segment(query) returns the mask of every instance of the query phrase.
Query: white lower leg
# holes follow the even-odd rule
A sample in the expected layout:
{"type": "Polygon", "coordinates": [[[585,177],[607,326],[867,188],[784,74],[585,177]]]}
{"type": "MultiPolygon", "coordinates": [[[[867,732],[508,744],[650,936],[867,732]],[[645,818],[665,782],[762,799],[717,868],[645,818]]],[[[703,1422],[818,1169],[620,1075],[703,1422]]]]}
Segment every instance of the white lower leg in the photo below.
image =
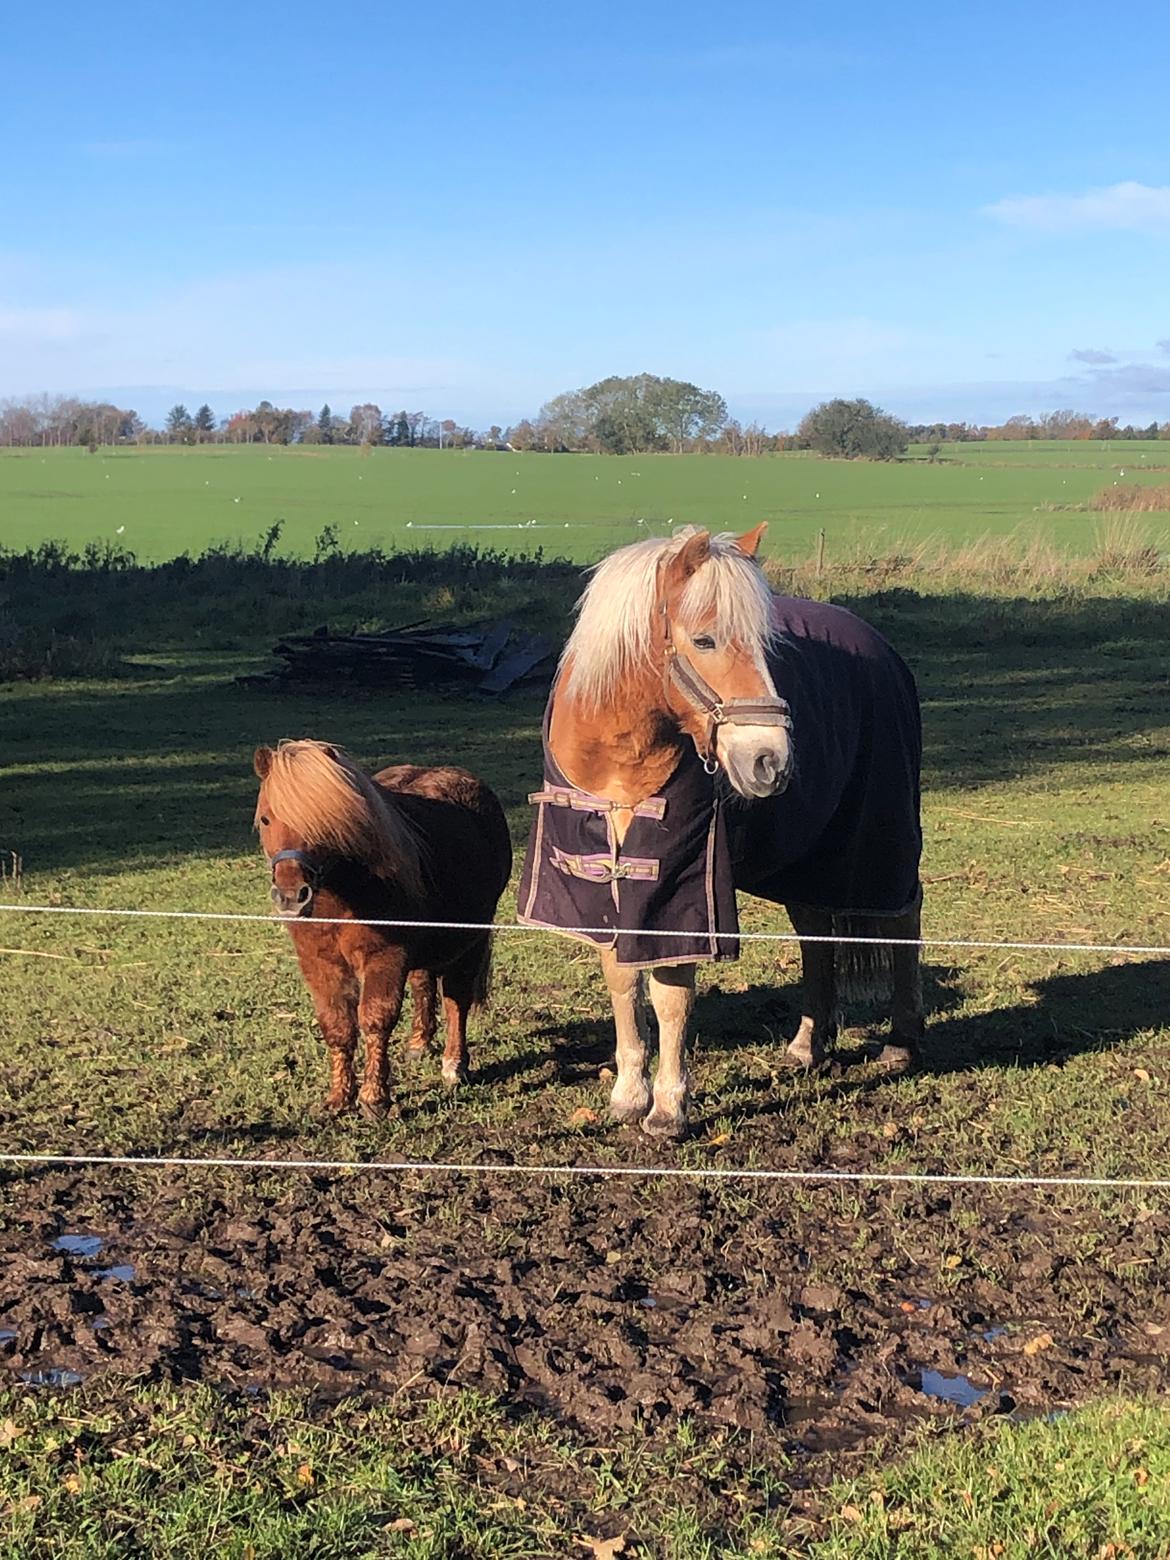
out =
{"type": "Polygon", "coordinates": [[[610,1110],[615,1119],[629,1121],[642,1119],[650,1106],[650,1094],[642,1016],[642,975],[640,970],[617,964],[612,950],[603,950],[601,957],[602,967],[612,1003],[615,1021],[617,1077],[610,1095],[610,1110]]]}
{"type": "Polygon", "coordinates": [[[681,1137],[686,1129],[689,1095],[689,1080],[686,1068],[686,1040],[694,997],[695,967],[691,965],[652,970],[650,976],[650,996],[658,1022],[659,1036],[659,1057],[653,1092],[653,1109],[643,1122],[644,1130],[654,1136],[681,1137]]]}

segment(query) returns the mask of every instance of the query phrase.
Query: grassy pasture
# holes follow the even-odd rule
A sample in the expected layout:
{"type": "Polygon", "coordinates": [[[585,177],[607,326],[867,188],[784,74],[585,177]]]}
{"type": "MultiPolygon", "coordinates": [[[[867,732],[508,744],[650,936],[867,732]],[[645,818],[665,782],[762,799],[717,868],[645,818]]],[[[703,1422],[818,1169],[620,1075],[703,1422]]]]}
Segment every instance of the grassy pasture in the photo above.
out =
{"type": "MultiPolygon", "coordinates": [[[[60,1170],[1,1174],[0,1358],[14,1383],[0,1404],[0,1555],[589,1555],[587,1540],[627,1536],[629,1553],[670,1556],[1164,1555],[1168,1543],[1166,1377],[1170,1216],[1161,1194],[820,1188],[528,1186],[511,1198],[479,1182],[60,1170]],[[304,1269],[330,1273],[332,1225],[348,1251],[384,1265],[508,1263],[522,1326],[580,1340],[579,1379],[550,1409],[408,1370],[393,1392],[364,1395],[359,1371],[334,1409],[315,1394],[267,1395],[282,1382],[254,1334],[285,1306],[341,1307],[348,1271],[304,1291],[304,1269]],[[721,1408],[573,1425],[564,1407],[602,1370],[611,1336],[657,1370],[643,1299],[686,1284],[680,1272],[714,1275],[692,1306],[719,1324],[706,1346],[716,1358],[781,1300],[800,1324],[762,1342],[783,1408],[765,1426],[721,1408]],[[928,1402],[917,1384],[928,1369],[967,1376],[984,1396],[968,1411],[928,1402]],[[80,1231],[103,1239],[103,1260],[135,1267],[125,1283],[53,1250],[53,1238],[80,1231]],[[247,1268],[248,1294],[199,1295],[219,1252],[247,1268]],[[75,1392],[18,1385],[20,1372],[60,1367],[86,1378],[75,1392]],[[323,1226],[280,1237],[280,1220],[308,1209],[323,1226]],[[583,1301],[606,1296],[592,1331],[572,1331],[583,1301]],[[268,1224],[269,1256],[252,1256],[256,1221],[268,1224]],[[582,1246],[555,1246],[560,1220],[582,1246]]],[[[483,706],[456,696],[285,694],[235,684],[289,623],[507,611],[563,628],[576,584],[571,571],[473,567],[445,583],[440,570],[330,561],[306,572],[242,559],[186,574],[9,572],[5,594],[36,626],[69,621],[126,659],[118,674],[9,684],[0,707],[0,846],[25,858],[25,902],[266,911],[266,879],[251,836],[251,747],[285,734],[337,738],[365,761],[460,759],[497,786],[520,845],[539,754],[539,697],[483,706]]],[[[0,1137],[11,1148],[343,1158],[396,1157],[655,1165],[663,1151],[604,1122],[607,1008],[593,958],[553,939],[500,938],[494,1006],[472,1036],[473,1081],[456,1100],[441,1098],[433,1072],[400,1077],[398,1117],[380,1126],[316,1118],[325,1066],[285,934],[270,926],[0,916],[0,1137]]],[[[927,929],[938,936],[1170,943],[1166,571],[1005,579],[990,572],[931,578],[902,565],[832,572],[821,584],[890,634],[916,669],[924,702],[927,929]]],[[[931,1028],[923,1072],[895,1083],[872,1080],[860,1055],[868,1015],[856,1014],[837,1067],[819,1079],[790,1078],[776,1060],[795,1018],[795,954],[749,945],[740,964],[704,974],[696,1022],[696,1131],[671,1164],[1164,1176],[1170,1157],[1170,960],[938,949],[927,958],[931,1028]]],[[[686,1311],[662,1308],[668,1354],[686,1350],[686,1311]]],[[[746,904],[745,927],[786,930],[778,913],[746,904]]],[[[293,1373],[317,1368],[290,1346],[293,1373]]]]}
{"type": "Polygon", "coordinates": [[[51,536],[71,544],[118,543],[147,561],[259,536],[279,518],[286,524],[281,547],[293,555],[312,556],[316,536],[334,526],[343,548],[358,550],[468,541],[589,561],[646,530],[698,522],[722,530],[769,519],[772,556],[804,557],[824,527],[830,553],[885,552],[933,540],[954,546],[985,535],[1042,534],[1062,550],[1082,552],[1092,549],[1097,517],[1075,509],[1113,480],[1155,479],[1170,463],[1170,443],[993,444],[948,446],[937,464],[917,457],[898,463],[829,462],[803,453],[752,460],[707,456],[625,458],[323,448],[211,447],[102,451],[0,450],[0,544],[21,549],[51,536]]]}

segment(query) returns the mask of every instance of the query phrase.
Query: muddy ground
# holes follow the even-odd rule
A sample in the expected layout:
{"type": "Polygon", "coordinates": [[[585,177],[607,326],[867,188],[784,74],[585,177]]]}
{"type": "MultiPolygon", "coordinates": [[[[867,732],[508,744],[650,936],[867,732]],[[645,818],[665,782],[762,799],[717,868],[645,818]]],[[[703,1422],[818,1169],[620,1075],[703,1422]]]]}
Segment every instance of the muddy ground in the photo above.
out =
{"type": "Polygon", "coordinates": [[[822,1190],[684,1183],[325,1177],[298,1173],[273,1186],[149,1171],[7,1173],[0,1245],[0,1379],[59,1385],[112,1373],[165,1381],[200,1380],[239,1390],[315,1386],[330,1398],[355,1392],[440,1393],[471,1386],[550,1416],[601,1444],[639,1424],[652,1434],[683,1417],[778,1436],[794,1454],[864,1451],[879,1438],[897,1440],[932,1415],[960,1424],[988,1414],[1045,1415],[1117,1387],[1161,1390],[1170,1382],[1170,1301],[1162,1286],[1170,1217],[1136,1202],[1046,1199],[1016,1191],[822,1190]]]}

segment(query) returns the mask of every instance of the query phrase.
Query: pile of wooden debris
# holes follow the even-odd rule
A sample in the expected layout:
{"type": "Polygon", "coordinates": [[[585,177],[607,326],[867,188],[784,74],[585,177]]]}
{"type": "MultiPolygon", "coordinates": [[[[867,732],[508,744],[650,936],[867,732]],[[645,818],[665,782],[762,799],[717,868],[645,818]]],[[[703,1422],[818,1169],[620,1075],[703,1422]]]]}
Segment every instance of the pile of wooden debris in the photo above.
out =
{"type": "Polygon", "coordinates": [[[326,624],[307,635],[288,636],[276,644],[273,652],[284,663],[266,674],[240,679],[251,684],[298,686],[349,684],[367,686],[428,686],[437,683],[460,685],[479,693],[498,696],[522,683],[549,679],[553,668],[554,646],[546,637],[517,630],[508,621],[462,628],[421,621],[370,634],[332,633],[326,624]]]}

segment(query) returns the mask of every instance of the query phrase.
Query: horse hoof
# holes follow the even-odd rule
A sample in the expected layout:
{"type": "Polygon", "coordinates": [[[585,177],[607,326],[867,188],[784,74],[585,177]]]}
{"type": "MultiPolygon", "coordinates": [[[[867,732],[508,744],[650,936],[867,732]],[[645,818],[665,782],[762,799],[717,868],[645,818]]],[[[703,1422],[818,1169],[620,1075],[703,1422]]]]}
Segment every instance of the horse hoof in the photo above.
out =
{"type": "Polygon", "coordinates": [[[825,1064],[824,1052],[815,1052],[794,1042],[784,1052],[781,1058],[783,1065],[791,1069],[807,1072],[811,1072],[821,1069],[825,1064]]]}
{"type": "Polygon", "coordinates": [[[388,1113],[389,1106],[387,1100],[380,1098],[368,1098],[359,1096],[358,1105],[360,1113],[365,1119],[372,1121],[380,1121],[385,1119],[388,1113]]]}
{"type": "Polygon", "coordinates": [[[447,1088],[452,1090],[467,1082],[468,1073],[467,1068],[464,1064],[458,1064],[451,1066],[444,1062],[441,1071],[442,1081],[447,1088]]]}
{"type": "Polygon", "coordinates": [[[623,1125],[642,1121],[651,1107],[651,1096],[648,1087],[643,1093],[620,1097],[612,1093],[609,1102],[609,1115],[612,1120],[623,1125]]]}
{"type": "Polygon", "coordinates": [[[912,1070],[917,1061],[917,1053],[910,1048],[887,1043],[874,1058],[872,1064],[878,1070],[892,1074],[899,1074],[912,1070]]]}
{"type": "Polygon", "coordinates": [[[428,1048],[425,1042],[417,1046],[412,1044],[407,1047],[405,1053],[405,1059],[408,1064],[416,1066],[427,1060],[428,1048]]]}
{"type": "Polygon", "coordinates": [[[652,1137],[663,1140],[681,1140],[686,1134],[686,1122],[684,1118],[667,1115],[653,1110],[641,1123],[643,1132],[652,1137]]]}
{"type": "Polygon", "coordinates": [[[325,1117],[341,1115],[351,1108],[353,1101],[353,1095],[330,1095],[316,1108],[316,1114],[325,1117]]]}

